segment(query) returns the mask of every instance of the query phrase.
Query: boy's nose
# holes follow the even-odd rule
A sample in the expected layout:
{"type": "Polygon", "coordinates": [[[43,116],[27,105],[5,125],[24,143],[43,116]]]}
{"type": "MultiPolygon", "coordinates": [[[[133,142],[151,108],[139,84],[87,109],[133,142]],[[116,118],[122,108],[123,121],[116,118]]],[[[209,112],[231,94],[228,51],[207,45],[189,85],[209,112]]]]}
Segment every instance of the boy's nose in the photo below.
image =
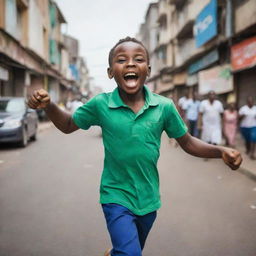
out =
{"type": "Polygon", "coordinates": [[[127,65],[128,67],[133,66],[135,66],[135,62],[131,59],[129,61],[128,59],[127,65]]]}

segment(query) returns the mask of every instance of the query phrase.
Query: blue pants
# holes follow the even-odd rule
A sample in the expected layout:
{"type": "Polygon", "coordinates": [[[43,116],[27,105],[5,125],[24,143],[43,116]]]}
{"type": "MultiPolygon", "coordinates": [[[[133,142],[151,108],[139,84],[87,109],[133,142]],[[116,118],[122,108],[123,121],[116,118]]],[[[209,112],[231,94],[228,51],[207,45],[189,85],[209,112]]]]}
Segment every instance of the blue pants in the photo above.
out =
{"type": "Polygon", "coordinates": [[[105,217],[107,223],[107,227],[111,238],[113,248],[111,252],[111,256],[141,256],[145,243],[146,239],[151,228],[156,218],[156,211],[150,213],[143,216],[139,216],[134,214],[129,210],[121,205],[113,204],[103,204],[102,206],[105,217]]]}

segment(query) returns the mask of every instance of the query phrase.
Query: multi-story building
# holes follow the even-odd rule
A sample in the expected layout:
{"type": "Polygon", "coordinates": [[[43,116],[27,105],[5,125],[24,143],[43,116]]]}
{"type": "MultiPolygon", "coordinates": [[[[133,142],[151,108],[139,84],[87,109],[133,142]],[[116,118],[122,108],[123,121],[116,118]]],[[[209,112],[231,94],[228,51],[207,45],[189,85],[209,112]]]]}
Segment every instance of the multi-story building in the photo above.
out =
{"type": "Polygon", "coordinates": [[[233,23],[231,34],[231,62],[234,79],[235,92],[237,97],[237,101],[239,106],[245,104],[248,96],[256,96],[256,0],[232,0],[234,1],[229,0],[230,8],[233,15],[232,19],[233,23]]]}
{"type": "MultiPolygon", "coordinates": [[[[202,95],[207,94],[209,90],[215,90],[219,97],[224,101],[237,98],[239,105],[244,104],[245,100],[247,94],[256,94],[256,87],[252,85],[255,80],[255,55],[256,15],[256,2],[251,0],[158,0],[158,17],[157,21],[158,25],[157,45],[155,50],[158,60],[155,75],[149,79],[149,83],[156,82],[155,91],[163,95],[171,97],[175,100],[182,96],[185,90],[189,89],[191,91],[196,90],[202,95]]],[[[150,23],[146,18],[145,24],[150,23]]],[[[144,35],[150,32],[143,31],[144,35]]],[[[144,29],[150,29],[147,25],[144,29]]]]}
{"type": "Polygon", "coordinates": [[[70,61],[61,30],[61,25],[66,22],[65,18],[54,0],[2,0],[0,2],[0,96],[26,96],[32,93],[35,89],[44,88],[48,90],[54,102],[65,101],[72,85],[72,79],[69,65],[70,61]]]}
{"type": "MultiPolygon", "coordinates": [[[[64,44],[68,52],[69,58],[69,77],[72,81],[73,88],[72,86],[73,95],[74,94],[80,94],[84,96],[85,96],[89,95],[90,87],[90,82],[89,71],[85,61],[84,58],[79,56],[79,41],[69,35],[64,35],[64,44]]],[[[73,97],[70,94],[69,97],[73,97]]]]}
{"type": "Polygon", "coordinates": [[[155,49],[156,50],[158,42],[157,43],[158,31],[158,4],[156,3],[151,3],[149,6],[145,16],[145,23],[141,25],[140,30],[137,36],[139,40],[143,41],[143,42],[149,53],[151,69],[151,77],[147,84],[151,89],[151,90],[155,90],[156,88],[156,80],[159,75],[158,69],[157,56],[155,49]]]}

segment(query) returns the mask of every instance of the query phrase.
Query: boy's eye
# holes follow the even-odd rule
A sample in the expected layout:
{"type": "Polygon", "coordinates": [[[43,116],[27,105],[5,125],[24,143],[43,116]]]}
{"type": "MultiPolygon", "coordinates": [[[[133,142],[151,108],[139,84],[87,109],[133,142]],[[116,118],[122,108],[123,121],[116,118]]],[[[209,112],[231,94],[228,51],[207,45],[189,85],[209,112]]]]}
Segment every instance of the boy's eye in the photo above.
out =
{"type": "Polygon", "coordinates": [[[121,63],[125,62],[125,59],[117,59],[117,63],[121,63]]]}
{"type": "Polygon", "coordinates": [[[143,62],[145,60],[142,58],[136,58],[136,61],[139,62],[143,62]]]}

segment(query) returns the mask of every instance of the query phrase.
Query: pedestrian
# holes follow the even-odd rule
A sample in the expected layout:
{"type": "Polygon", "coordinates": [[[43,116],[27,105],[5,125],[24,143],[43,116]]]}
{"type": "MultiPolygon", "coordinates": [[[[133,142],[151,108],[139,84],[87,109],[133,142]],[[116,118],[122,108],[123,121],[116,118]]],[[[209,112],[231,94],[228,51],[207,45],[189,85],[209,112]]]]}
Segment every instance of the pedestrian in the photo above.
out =
{"type": "Polygon", "coordinates": [[[230,103],[229,102],[228,107],[224,112],[223,117],[223,131],[226,142],[226,146],[235,147],[235,139],[237,130],[238,120],[238,111],[236,110],[235,103],[230,103]]]}
{"type": "Polygon", "coordinates": [[[241,121],[240,124],[240,129],[245,141],[246,152],[252,160],[256,159],[255,153],[256,137],[256,106],[254,105],[254,101],[252,96],[247,97],[247,104],[241,107],[239,111],[239,116],[241,121]]]}
{"type": "Polygon", "coordinates": [[[208,94],[208,99],[204,100],[201,102],[199,112],[200,110],[199,119],[199,129],[201,129],[202,130],[201,139],[209,144],[218,145],[221,143],[222,137],[222,123],[221,125],[223,111],[224,111],[222,103],[218,100],[216,100],[216,95],[214,91],[210,91],[208,94]]]}
{"type": "Polygon", "coordinates": [[[194,90],[192,98],[187,102],[186,111],[186,118],[188,121],[189,131],[192,136],[197,137],[199,136],[197,124],[199,111],[200,103],[200,102],[198,99],[197,91],[196,93],[194,90]]]}
{"type": "Polygon", "coordinates": [[[44,108],[47,114],[58,129],[65,133],[72,133],[80,128],[87,130],[91,126],[96,125],[102,128],[105,157],[100,189],[100,201],[105,217],[112,244],[112,249],[105,252],[105,256],[141,256],[148,235],[157,215],[157,211],[161,205],[159,189],[159,179],[157,167],[161,135],[164,130],[170,138],[175,138],[183,149],[192,155],[200,157],[221,158],[233,170],[238,168],[242,160],[240,153],[233,149],[207,144],[193,137],[187,133],[187,129],[171,100],[151,92],[144,84],[146,79],[150,74],[149,56],[148,52],[142,43],[134,38],[128,37],[120,40],[110,51],[108,75],[111,80],[113,77],[118,87],[111,93],[102,93],[89,100],[72,115],[62,111],[51,101],[47,92],[42,89],[33,93],[28,103],[31,108],[44,108]]]}
{"type": "Polygon", "coordinates": [[[69,110],[71,114],[75,113],[75,112],[79,107],[83,105],[83,103],[80,98],[80,96],[75,96],[72,101],[68,101],[66,106],[68,110],[68,112],[69,110]]]}
{"type": "Polygon", "coordinates": [[[186,114],[187,104],[189,103],[190,99],[189,94],[189,90],[186,89],[185,92],[184,96],[181,97],[178,101],[178,109],[180,114],[184,121],[188,121],[184,118],[186,118],[186,114]]]}

